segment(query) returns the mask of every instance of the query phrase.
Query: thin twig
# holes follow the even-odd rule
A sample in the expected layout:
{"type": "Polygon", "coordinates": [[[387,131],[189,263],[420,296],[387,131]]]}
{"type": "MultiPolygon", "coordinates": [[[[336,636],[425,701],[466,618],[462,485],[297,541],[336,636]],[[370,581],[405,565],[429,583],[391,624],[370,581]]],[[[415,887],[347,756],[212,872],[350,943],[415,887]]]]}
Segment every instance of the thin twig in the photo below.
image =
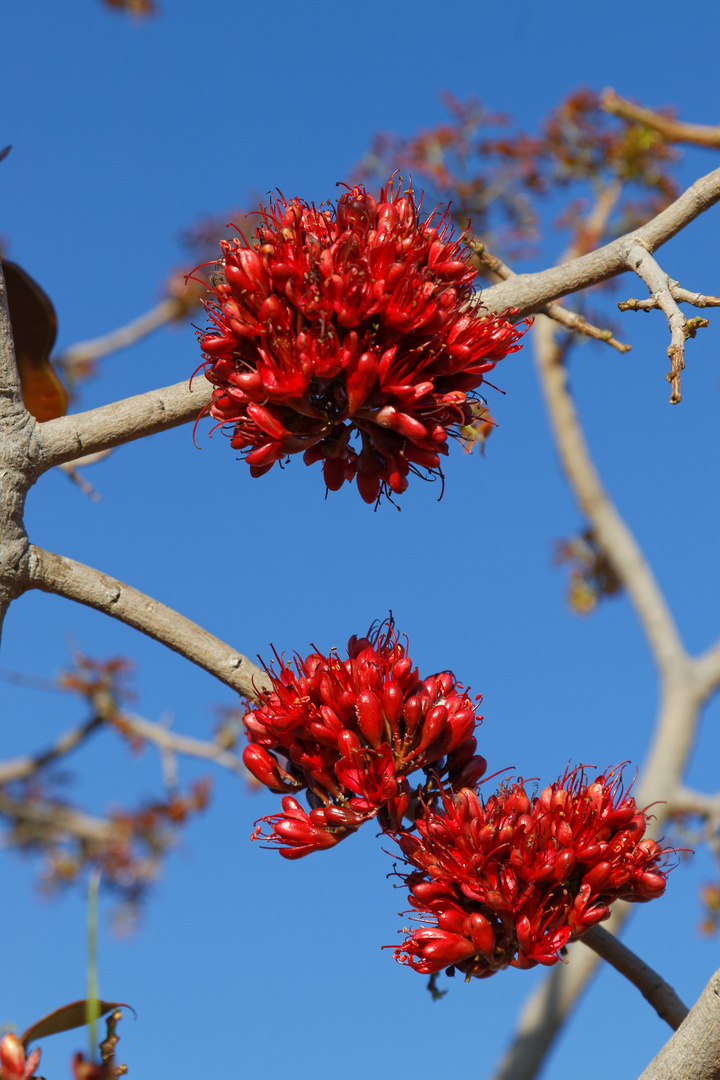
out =
{"type": "Polygon", "coordinates": [[[680,122],[671,117],[634,104],[618,95],[612,88],[606,88],[601,95],[601,107],[607,112],[644,125],[658,132],[666,142],[674,143],[681,142],[711,148],[720,149],[720,127],[680,122]]]}
{"type": "Polygon", "coordinates": [[[187,304],[176,298],[171,297],[162,300],[146,313],[123,326],[102,336],[72,345],[53,357],[53,363],[59,367],[69,369],[96,361],[110,354],[136,343],[163,326],[180,318],[187,310],[187,304]]]}
{"type": "Polygon", "coordinates": [[[209,761],[242,777],[247,777],[247,772],[240,758],[214,743],[187,736],[176,734],[163,725],[151,722],[133,714],[123,711],[116,722],[121,731],[152,743],[161,751],[173,754],[209,761]]]}
{"type": "MultiPolygon", "coordinates": [[[[612,335],[611,330],[603,330],[590,323],[577,313],[569,311],[561,305],[555,302],[549,302],[541,307],[539,311],[569,329],[589,337],[603,341],[623,354],[633,349],[631,345],[619,342],[612,335]]],[[[504,262],[486,249],[485,245],[478,241],[470,241],[470,246],[474,252],[486,266],[502,280],[507,280],[517,276],[504,262]]]]}
{"type": "Polygon", "coordinates": [[[676,1031],[688,1014],[688,1009],[675,992],[659,975],[613,935],[599,925],[586,932],[580,940],[614,967],[621,974],[636,986],[662,1019],[663,1019],[676,1031]]]}
{"type": "Polygon", "coordinates": [[[515,308],[519,317],[537,312],[545,303],[600,283],[623,272],[626,268],[627,249],[637,239],[650,253],[669,240],[692,221],[720,200],[720,168],[699,179],[668,207],[645,225],[591,252],[537,273],[517,275],[485,290],[482,295],[482,304],[493,311],[515,308]]]}
{"type": "Polygon", "coordinates": [[[190,620],[148,596],[122,582],[74,560],[53,554],[31,545],[28,563],[28,588],[36,588],[62,596],[98,610],[131,626],[175,651],[215,676],[228,686],[244,696],[256,699],[259,688],[267,688],[269,684],[265,673],[250,660],[190,620]]]}
{"type": "Polygon", "coordinates": [[[670,403],[679,403],[681,399],[680,379],[684,365],[684,352],[685,342],[688,337],[694,337],[698,328],[709,324],[707,320],[698,318],[687,320],[678,305],[670,285],[670,279],[654,258],[641,243],[636,242],[629,246],[627,257],[627,266],[635,272],[647,286],[651,294],[653,305],[661,309],[666,316],[671,333],[671,344],[666,351],[671,361],[671,370],[666,376],[672,387],[670,403]]]}
{"type": "Polygon", "coordinates": [[[36,755],[20,757],[4,762],[0,762],[0,785],[14,781],[27,779],[41,769],[57,759],[69,753],[86,740],[88,736],[102,725],[103,721],[101,717],[96,716],[84,724],[70,729],[58,738],[50,748],[36,755]]]}

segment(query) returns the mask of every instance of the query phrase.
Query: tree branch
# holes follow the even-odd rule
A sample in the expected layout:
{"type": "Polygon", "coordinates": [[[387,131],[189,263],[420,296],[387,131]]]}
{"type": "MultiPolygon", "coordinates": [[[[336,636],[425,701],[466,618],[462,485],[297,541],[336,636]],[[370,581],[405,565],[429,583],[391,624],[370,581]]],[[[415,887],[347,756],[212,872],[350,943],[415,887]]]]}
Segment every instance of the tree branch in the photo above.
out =
{"type": "Polygon", "coordinates": [[[32,545],[29,554],[27,587],[54,593],[96,609],[121,621],[163,644],[210,673],[239,694],[257,700],[258,690],[270,686],[261,668],[190,620],[139,591],[109,576],[71,559],[47,552],[32,545]]]}
{"type": "Polygon", "coordinates": [[[643,226],[594,251],[537,273],[516,275],[511,279],[490,287],[482,293],[482,304],[492,312],[510,308],[517,309],[517,316],[521,317],[539,311],[543,304],[609,279],[625,271],[629,246],[637,240],[651,253],[674,236],[697,217],[720,200],[720,168],[698,180],[667,208],[643,226]]]}
{"type": "MultiPolygon", "coordinates": [[[[597,539],[622,580],[635,607],[661,675],[661,704],[651,743],[636,790],[638,806],[657,804],[646,834],[657,839],[667,815],[667,807],[661,803],[675,792],[686,770],[697,729],[700,710],[711,688],[708,680],[703,683],[699,677],[703,661],[693,660],[686,654],[666,602],[634,538],[604,490],[591,459],[567,385],[567,374],[552,322],[541,316],[534,325],[537,364],[548,411],[561,461],[575,495],[593,525],[597,539]]],[[[588,950],[569,949],[569,963],[560,969],[559,964],[546,981],[530,996],[521,1015],[514,1039],[495,1076],[495,1080],[532,1080],[555,1037],[594,973],[598,958],[588,950]]],[[[616,904],[608,925],[615,933],[630,913],[630,905],[616,904]]]]}
{"type": "Polygon", "coordinates": [[[162,724],[154,723],[123,711],[116,722],[123,732],[152,743],[162,752],[181,755],[211,762],[242,777],[247,777],[247,772],[241,759],[216,743],[204,741],[199,739],[174,733],[162,724]]]}
{"type": "Polygon", "coordinates": [[[720,1080],[720,971],[716,971],[699,998],[680,1027],[642,1073],[639,1080],[720,1080]]]}
{"type": "Polygon", "coordinates": [[[671,344],[666,352],[671,360],[671,370],[666,377],[672,387],[670,403],[679,403],[681,399],[680,381],[681,372],[684,368],[684,348],[686,339],[694,336],[699,327],[708,325],[708,320],[695,318],[688,321],[679,307],[671,286],[670,278],[641,243],[637,242],[631,245],[628,251],[627,266],[635,272],[648,287],[654,306],[660,308],[666,316],[671,332],[671,344]]]}
{"type": "Polygon", "coordinates": [[[188,305],[176,297],[166,297],[146,313],[123,326],[102,336],[72,345],[53,357],[53,363],[67,369],[91,363],[119,350],[129,347],[168,323],[176,320],[187,312],[188,305]]]}
{"type": "Polygon", "coordinates": [[[194,381],[192,389],[184,382],[129,398],[85,412],[48,421],[38,428],[42,451],[38,466],[40,472],[60,464],[178,426],[196,418],[208,404],[212,391],[210,384],[203,378],[194,381]]]}
{"type": "Polygon", "coordinates": [[[51,747],[37,755],[20,757],[0,763],[0,785],[14,781],[27,779],[40,769],[70,752],[83,742],[89,735],[103,724],[103,718],[96,716],[84,724],[71,729],[61,735],[51,747]]]}
{"type": "MultiPolygon", "coordinates": [[[[541,306],[539,311],[568,329],[605,342],[622,353],[629,352],[633,346],[621,343],[614,338],[609,330],[603,330],[588,322],[579,314],[568,310],[560,304],[550,302],[541,306]]],[[[471,241],[470,246],[474,252],[487,267],[502,280],[507,280],[519,276],[496,256],[488,251],[480,241],[471,241]]]]}
{"type": "Polygon", "coordinates": [[[612,88],[606,88],[601,95],[601,106],[607,112],[644,125],[658,132],[667,143],[683,142],[711,148],[720,149],[720,127],[680,122],[671,117],[634,104],[618,95],[612,88]]]}
{"type": "Polygon", "coordinates": [[[66,834],[87,842],[107,843],[127,834],[127,830],[121,824],[88,815],[68,808],[59,803],[41,800],[13,799],[0,790],[0,813],[14,821],[19,826],[29,826],[41,828],[44,834],[66,834]]]}
{"type": "Polygon", "coordinates": [[[605,960],[637,987],[661,1018],[665,1020],[674,1030],[678,1029],[688,1014],[688,1009],[670,986],[659,975],[613,935],[598,924],[585,933],[580,940],[605,960]]]}
{"type": "Polygon", "coordinates": [[[650,643],[655,660],[661,671],[686,659],[675,623],[654,577],[635,539],[604,489],[593,463],[581,429],[574,403],[567,389],[568,373],[563,363],[562,350],[555,340],[553,325],[541,315],[533,327],[537,366],[556,445],[563,469],[583,512],[592,524],[597,541],[607,555],[630,597],[650,643]]]}

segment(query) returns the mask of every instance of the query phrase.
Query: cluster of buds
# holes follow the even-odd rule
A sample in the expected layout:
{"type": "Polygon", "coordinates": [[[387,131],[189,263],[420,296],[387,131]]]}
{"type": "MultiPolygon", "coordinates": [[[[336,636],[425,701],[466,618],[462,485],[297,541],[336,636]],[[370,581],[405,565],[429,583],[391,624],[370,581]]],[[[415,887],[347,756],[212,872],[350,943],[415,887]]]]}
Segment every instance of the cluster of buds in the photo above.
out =
{"type": "Polygon", "coordinates": [[[242,754],[245,765],[255,778],[273,791],[284,794],[281,813],[262,818],[253,833],[279,845],[281,855],[293,859],[334,845],[375,816],[383,828],[396,830],[441,777],[453,789],[475,784],[486,770],[486,761],[476,753],[477,743],[473,733],[478,722],[473,703],[450,671],[422,679],[390,624],[384,624],[366,638],[350,638],[346,661],[332,651],[328,657],[315,652],[288,667],[276,653],[279,670],[267,669],[273,688],[261,694],[261,705],[244,716],[250,742],[242,754]],[[421,769],[426,771],[425,785],[412,792],[407,777],[421,769]],[[311,811],[307,812],[294,796],[305,788],[311,811]],[[262,822],[270,826],[270,834],[262,834],[262,822]]]}
{"type": "Polygon", "coordinates": [[[444,968],[459,969],[467,976],[486,977],[510,965],[520,968],[555,964],[563,947],[609,916],[609,904],[616,900],[645,901],[661,896],[665,888],[667,850],[643,836],[648,818],[622,786],[620,769],[610,770],[588,783],[583,769],[576,769],[531,798],[520,781],[503,787],[483,804],[473,790],[446,793],[417,820],[417,834],[401,833],[396,839],[412,872],[400,875],[409,889],[410,902],[429,924],[413,932],[395,951],[395,958],[422,973],[435,974],[444,968]]]}
{"type": "Polygon", "coordinates": [[[447,438],[471,420],[474,394],[498,361],[519,348],[522,331],[501,314],[482,312],[474,287],[475,273],[464,238],[454,239],[447,212],[421,220],[411,191],[404,192],[390,180],[377,201],[360,186],[350,189],[336,203],[315,207],[298,198],[288,201],[283,197],[263,210],[253,240],[222,241],[221,273],[213,276],[214,301],[205,304],[212,326],[200,336],[206,377],[215,387],[209,411],[222,425],[230,425],[233,447],[242,451],[253,476],[260,476],[288,455],[303,452],[306,465],[322,460],[326,487],[332,491],[355,479],[363,500],[373,504],[381,493],[403,493],[410,471],[441,475],[440,458],[448,452],[447,438]]]}

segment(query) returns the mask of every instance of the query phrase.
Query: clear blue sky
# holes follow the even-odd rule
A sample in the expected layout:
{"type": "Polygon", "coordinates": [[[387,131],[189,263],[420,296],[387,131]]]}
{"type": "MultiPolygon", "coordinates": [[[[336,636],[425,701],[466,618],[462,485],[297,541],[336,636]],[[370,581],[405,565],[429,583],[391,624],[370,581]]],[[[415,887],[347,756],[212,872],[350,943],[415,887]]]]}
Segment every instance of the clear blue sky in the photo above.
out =
{"type": "MultiPolygon", "coordinates": [[[[0,143],[14,146],[0,170],[0,230],[11,256],[42,282],[59,311],[60,347],[120,325],[155,302],[162,277],[181,257],[176,234],[200,214],[220,212],[276,187],[318,201],[333,195],[379,129],[409,134],[445,117],[437,93],[474,94],[530,129],[574,86],[609,86],[652,105],[676,103],[686,119],[717,124],[717,13],[705,13],[701,30],[676,26],[678,6],[666,2],[580,6],[570,0],[498,5],[377,2],[251,5],[233,0],[164,0],[164,16],[142,24],[109,14],[95,0],[27,0],[0,13],[0,79],[4,104],[0,143]]],[[[626,600],[609,601],[590,620],[578,621],[564,606],[565,575],[552,566],[553,543],[581,525],[554,458],[527,348],[497,369],[506,397],[490,403],[500,424],[483,459],[454,454],[442,503],[434,486],[412,483],[399,514],[388,504],[374,514],[350,487],[324,501],[320,473],[299,463],[254,482],[219,435],[195,450],[187,427],[120,450],[88,475],[103,497],[94,505],[58,473],[46,476],[28,498],[31,540],[107,571],[180,610],[247,654],[341,644],[391,608],[424,672],[450,667],[485,698],[480,748],[492,765],[550,781],[572,760],[605,765],[642,758],[656,707],[652,663],[626,600]]],[[[395,942],[404,901],[386,878],[390,863],[370,829],[332,851],[292,864],[248,842],[253,820],[277,802],[218,775],[211,811],[194,824],[153,893],[142,930],[127,942],[102,933],[100,980],[103,995],[132,1002],[140,1018],[123,1022],[121,1054],[135,1080],[220,1074],[305,1079],[329,1073],[390,1078],[488,1072],[509,1038],[517,1009],[542,972],[508,972],[468,986],[459,981],[434,1005],[422,977],[397,966],[379,946],[395,942]]],[[[667,330],[659,316],[624,315],[623,332],[635,349],[625,358],[597,345],[577,351],[572,379],[603,478],[644,545],[691,649],[701,650],[720,634],[717,495],[720,317],[689,346],[682,406],[667,405],[667,330]]],[[[6,622],[2,667],[49,677],[68,663],[69,649],[134,657],[139,711],[153,720],[170,711],[177,730],[202,735],[213,730],[215,704],[232,704],[232,695],[210,677],[111,621],[59,599],[33,594],[16,603],[6,622]]],[[[45,904],[36,897],[34,862],[3,853],[2,1019],[21,1025],[84,992],[84,900],[78,893],[45,904]]],[[[593,986],[550,1060],[546,1075],[636,1076],[668,1034],[636,992],[609,970],[593,986]]],[[[638,912],[626,938],[688,999],[694,999],[720,961],[718,941],[698,937],[698,885],[712,875],[708,856],[674,872],[666,897],[638,912]]],[[[185,378],[200,362],[193,332],[174,330],[108,360],[79,403],[87,407],[185,378]]],[[[152,752],[135,761],[107,737],[84,753],[69,791],[95,809],[153,794],[161,777],[152,752]]],[[[38,747],[84,714],[71,700],[0,683],[5,756],[38,747]]],[[[664,249],[664,266],[689,288],[717,293],[718,209],[664,249]]],[[[709,708],[690,782],[709,791],[716,785],[720,709],[709,708]]],[[[48,1040],[41,1072],[54,1080],[67,1075],[67,1057],[84,1036],[48,1040]]],[[[719,165],[717,156],[697,151],[682,166],[684,183],[719,165]]],[[[628,281],[621,295],[642,294],[628,281]]]]}

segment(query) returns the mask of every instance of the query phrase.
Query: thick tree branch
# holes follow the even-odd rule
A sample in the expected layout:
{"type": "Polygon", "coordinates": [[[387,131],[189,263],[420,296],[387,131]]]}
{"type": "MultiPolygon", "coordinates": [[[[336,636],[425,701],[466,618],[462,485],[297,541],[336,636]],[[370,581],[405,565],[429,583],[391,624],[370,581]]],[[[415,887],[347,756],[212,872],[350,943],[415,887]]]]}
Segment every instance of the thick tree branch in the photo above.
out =
{"type": "Polygon", "coordinates": [[[601,95],[601,105],[606,112],[644,125],[658,132],[667,143],[683,142],[710,148],[720,149],[720,127],[680,122],[671,117],[634,104],[618,95],[612,88],[606,88],[601,95]]]}
{"type": "Polygon", "coordinates": [[[265,673],[250,660],[185,617],[137,590],[107,575],[73,560],[30,546],[27,587],[54,593],[96,609],[119,620],[167,646],[210,673],[232,689],[245,696],[256,699],[258,690],[269,685],[265,673]]]}
{"type": "Polygon", "coordinates": [[[614,936],[598,924],[582,936],[582,942],[604,959],[636,986],[662,1019],[666,1021],[674,1030],[678,1029],[688,1014],[688,1009],[675,992],[660,976],[614,936]]]}
{"type": "MultiPolygon", "coordinates": [[[[616,341],[609,330],[603,330],[590,323],[577,313],[569,311],[558,303],[550,302],[541,306],[539,311],[568,329],[604,342],[622,353],[629,352],[633,346],[616,341]]],[[[496,256],[488,251],[483,244],[477,241],[471,241],[470,246],[481,261],[498,277],[502,280],[507,280],[519,276],[496,256]]]]}
{"type": "Polygon", "coordinates": [[[720,971],[716,971],[683,1023],[641,1075],[640,1080],[720,1080],[720,971]]]}
{"type": "Polygon", "coordinates": [[[178,426],[196,418],[209,402],[212,389],[205,379],[201,378],[193,381],[192,389],[184,382],[129,398],[85,412],[48,421],[39,427],[42,452],[38,467],[41,472],[60,464],[178,426]]]}
{"type": "Polygon", "coordinates": [[[484,291],[482,295],[482,305],[493,311],[516,308],[520,317],[535,313],[546,303],[604,281],[625,271],[628,251],[634,241],[640,242],[651,253],[674,236],[698,216],[720,200],[720,168],[698,180],[667,208],[643,226],[594,251],[537,273],[517,275],[484,291]]]}

